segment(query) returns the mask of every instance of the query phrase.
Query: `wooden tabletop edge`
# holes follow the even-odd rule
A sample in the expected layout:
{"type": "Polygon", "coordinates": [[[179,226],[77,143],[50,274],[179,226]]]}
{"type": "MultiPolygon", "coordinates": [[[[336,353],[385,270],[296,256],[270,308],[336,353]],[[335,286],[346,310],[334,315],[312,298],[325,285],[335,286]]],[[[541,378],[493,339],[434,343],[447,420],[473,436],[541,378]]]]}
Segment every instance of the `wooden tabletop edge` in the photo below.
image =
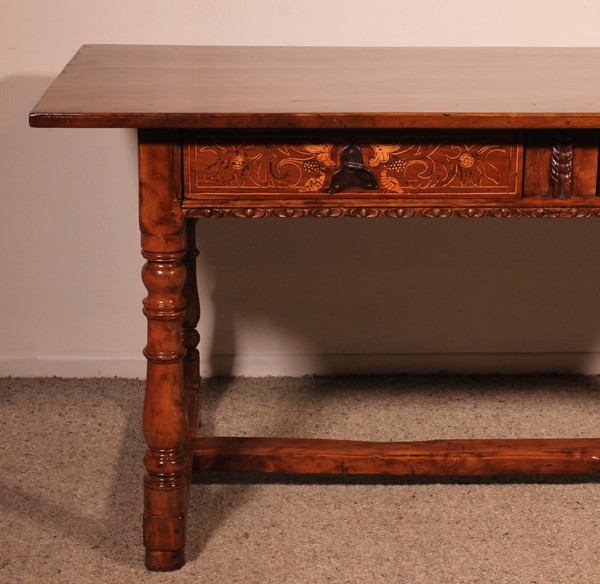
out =
{"type": "Polygon", "coordinates": [[[29,126],[39,128],[65,127],[74,128],[264,128],[364,128],[388,128],[392,129],[411,128],[435,128],[518,129],[567,128],[580,129],[600,127],[600,113],[577,113],[485,112],[313,112],[278,112],[272,113],[238,112],[217,113],[201,112],[51,112],[34,107],[29,116],[29,126]]]}

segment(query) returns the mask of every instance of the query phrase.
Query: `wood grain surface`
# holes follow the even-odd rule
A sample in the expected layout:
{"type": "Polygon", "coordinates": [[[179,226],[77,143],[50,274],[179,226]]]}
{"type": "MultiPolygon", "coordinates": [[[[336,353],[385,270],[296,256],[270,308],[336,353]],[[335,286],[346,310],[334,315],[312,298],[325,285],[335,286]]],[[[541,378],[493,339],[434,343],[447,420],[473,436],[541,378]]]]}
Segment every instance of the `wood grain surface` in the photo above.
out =
{"type": "Polygon", "coordinates": [[[206,437],[193,439],[190,448],[194,454],[196,469],[204,471],[265,472],[270,473],[363,474],[409,476],[462,476],[520,474],[597,474],[600,470],[600,439],[523,439],[501,440],[439,440],[419,442],[383,443],[318,439],[206,437]]]}
{"type": "Polygon", "coordinates": [[[364,48],[310,47],[242,47],[87,45],[82,47],[33,110],[30,119],[31,126],[80,127],[443,127],[519,128],[596,127],[600,126],[600,48],[364,48]]]}

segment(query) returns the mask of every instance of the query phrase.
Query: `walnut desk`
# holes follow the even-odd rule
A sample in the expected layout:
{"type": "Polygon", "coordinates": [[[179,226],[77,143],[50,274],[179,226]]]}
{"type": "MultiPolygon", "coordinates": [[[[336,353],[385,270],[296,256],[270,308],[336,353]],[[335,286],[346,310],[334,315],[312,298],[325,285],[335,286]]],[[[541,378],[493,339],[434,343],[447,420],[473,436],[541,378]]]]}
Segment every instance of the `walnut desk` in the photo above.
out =
{"type": "Polygon", "coordinates": [[[197,437],[200,382],[197,325],[199,313],[195,268],[195,224],[199,218],[320,217],[550,217],[559,218],[600,216],[598,177],[600,113],[600,49],[271,48],[84,45],[29,115],[32,127],[138,128],[139,142],[139,201],[144,284],[149,292],[142,305],[148,321],[148,341],[144,353],[148,362],[143,425],[148,448],[145,457],[144,537],[148,569],[175,570],[184,563],[185,519],[192,466],[199,470],[416,475],[593,474],[600,470],[600,439],[564,439],[462,440],[388,443],[282,438],[197,437]]]}

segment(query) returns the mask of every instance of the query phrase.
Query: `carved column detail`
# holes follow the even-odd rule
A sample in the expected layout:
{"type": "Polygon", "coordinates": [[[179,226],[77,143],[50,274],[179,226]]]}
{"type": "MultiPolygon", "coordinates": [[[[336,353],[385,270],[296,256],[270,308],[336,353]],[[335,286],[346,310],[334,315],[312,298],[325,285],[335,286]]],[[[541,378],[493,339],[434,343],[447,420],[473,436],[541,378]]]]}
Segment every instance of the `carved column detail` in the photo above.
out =
{"type": "Polygon", "coordinates": [[[562,132],[557,135],[556,142],[552,148],[551,157],[550,179],[551,195],[554,198],[570,198],[573,192],[574,170],[574,156],[573,137],[570,132],[562,132]]]}
{"type": "Polygon", "coordinates": [[[146,564],[149,569],[165,571],[180,568],[184,562],[185,528],[189,479],[189,455],[186,450],[187,418],[184,406],[183,367],[185,348],[182,342],[182,325],[185,308],[185,299],[182,292],[186,278],[185,262],[186,246],[184,224],[179,196],[181,192],[181,155],[177,140],[171,130],[140,130],[139,139],[140,219],[142,254],[146,260],[141,276],[149,293],[143,302],[143,310],[148,322],[148,339],[144,354],[148,360],[143,419],[144,434],[148,447],[144,460],[147,473],[144,479],[144,541],[146,548],[146,564]]]}

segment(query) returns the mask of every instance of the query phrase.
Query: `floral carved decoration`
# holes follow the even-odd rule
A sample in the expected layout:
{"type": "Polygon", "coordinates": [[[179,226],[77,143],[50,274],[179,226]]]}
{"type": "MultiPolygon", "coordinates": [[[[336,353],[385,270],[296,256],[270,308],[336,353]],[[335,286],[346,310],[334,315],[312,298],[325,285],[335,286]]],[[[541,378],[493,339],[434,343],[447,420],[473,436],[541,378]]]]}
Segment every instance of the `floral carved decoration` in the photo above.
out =
{"type": "MultiPolygon", "coordinates": [[[[393,136],[397,141],[376,141],[363,137],[359,143],[366,165],[376,178],[381,189],[370,193],[388,193],[396,196],[494,194],[518,195],[519,187],[517,176],[521,165],[522,148],[511,135],[499,133],[486,135],[485,142],[477,141],[482,135],[461,135],[461,140],[446,136],[429,134],[393,136]]],[[[298,140],[287,143],[269,142],[235,143],[224,140],[191,140],[186,151],[186,165],[188,169],[187,197],[202,198],[203,194],[227,194],[231,192],[253,194],[263,193],[308,194],[312,193],[326,195],[332,175],[339,166],[339,153],[348,142],[336,138],[325,142],[298,140]]]]}

